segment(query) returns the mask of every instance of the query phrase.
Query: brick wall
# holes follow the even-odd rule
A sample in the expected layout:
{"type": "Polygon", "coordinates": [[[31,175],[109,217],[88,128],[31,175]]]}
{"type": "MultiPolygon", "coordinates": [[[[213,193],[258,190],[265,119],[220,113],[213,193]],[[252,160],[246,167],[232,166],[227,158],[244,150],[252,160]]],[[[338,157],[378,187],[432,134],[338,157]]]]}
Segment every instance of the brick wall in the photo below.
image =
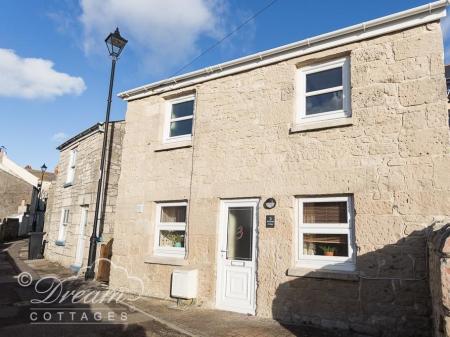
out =
{"type": "Polygon", "coordinates": [[[33,186],[21,179],[1,170],[0,171],[0,221],[9,215],[16,214],[18,213],[18,208],[24,199],[25,204],[32,202],[31,201],[33,190],[33,186]]]}

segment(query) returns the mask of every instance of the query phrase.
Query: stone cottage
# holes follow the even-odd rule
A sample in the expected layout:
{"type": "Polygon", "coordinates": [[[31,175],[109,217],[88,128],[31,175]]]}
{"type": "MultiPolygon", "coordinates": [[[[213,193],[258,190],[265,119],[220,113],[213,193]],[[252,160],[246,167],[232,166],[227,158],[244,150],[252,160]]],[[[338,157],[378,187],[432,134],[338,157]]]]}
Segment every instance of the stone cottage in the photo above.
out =
{"type": "MultiPolygon", "coordinates": [[[[103,134],[103,124],[98,123],[76,135],[62,144],[57,148],[60,152],[57,176],[51,187],[47,210],[45,227],[47,244],[45,254],[46,259],[58,262],[77,271],[82,267],[86,267],[89,248],[89,240],[92,232],[98,183],[103,134]]],[[[106,189],[100,214],[103,214],[97,233],[99,244],[98,249],[102,243],[108,243],[113,237],[113,217],[116,207],[117,187],[121,164],[122,141],[125,129],[124,121],[110,122],[109,131],[109,145],[107,151],[108,164],[106,168],[106,189]]]]}
{"type": "MultiPolygon", "coordinates": [[[[431,335],[430,306],[426,257],[427,228],[438,218],[450,215],[450,166],[446,87],[443,59],[443,43],[440,21],[445,15],[445,0],[430,4],[140,87],[119,94],[128,104],[115,218],[113,262],[144,281],[144,294],[161,298],[195,298],[198,305],[277,319],[283,323],[305,323],[347,329],[375,336],[427,336],[431,335]],[[176,293],[179,274],[189,275],[182,286],[194,289],[187,295],[176,293]]],[[[139,291],[120,269],[112,269],[111,285],[139,291]]]]}

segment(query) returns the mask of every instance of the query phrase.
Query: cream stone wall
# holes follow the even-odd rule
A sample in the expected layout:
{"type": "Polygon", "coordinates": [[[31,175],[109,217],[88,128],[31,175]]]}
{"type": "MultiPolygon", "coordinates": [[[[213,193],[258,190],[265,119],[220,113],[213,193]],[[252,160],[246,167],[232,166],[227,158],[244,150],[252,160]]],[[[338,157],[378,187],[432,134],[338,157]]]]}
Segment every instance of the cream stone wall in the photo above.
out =
{"type": "MultiPolygon", "coordinates": [[[[277,207],[270,211],[259,208],[257,279],[257,316],[275,318],[283,322],[306,323],[349,329],[365,334],[391,336],[428,336],[430,332],[430,297],[427,283],[425,230],[435,218],[450,214],[450,181],[449,132],[447,116],[442,37],[439,22],[418,27],[213,80],[184,89],[128,102],[115,227],[113,261],[144,281],[146,295],[169,299],[172,266],[146,262],[152,254],[155,219],[155,201],[189,200],[187,263],[199,268],[199,303],[206,307],[215,306],[216,258],[220,198],[273,197],[277,200],[277,207]],[[351,194],[354,198],[358,278],[352,281],[323,278],[286,276],[288,269],[294,267],[295,231],[294,207],[295,195],[336,195],[351,194]],[[295,114],[295,75],[298,67],[345,55],[350,56],[352,126],[290,133],[295,114]],[[190,147],[169,149],[161,144],[166,100],[192,91],[196,93],[194,136],[190,147]],[[275,214],[276,228],[265,228],[265,214],[275,214]]],[[[112,270],[112,287],[132,287],[124,273],[112,270]]]]}
{"type": "MultiPolygon", "coordinates": [[[[52,183],[51,192],[52,196],[47,206],[45,226],[44,231],[48,234],[45,238],[48,242],[46,247],[45,258],[58,262],[67,267],[71,266],[75,261],[82,207],[88,207],[88,221],[85,230],[85,243],[83,266],[86,266],[89,248],[89,240],[92,232],[99,172],[103,134],[97,131],[87,137],[75,142],[61,151],[56,180],[52,183]],[[58,237],[62,208],[70,209],[69,224],[66,229],[66,239],[63,247],[56,244],[58,237]],[[77,149],[75,176],[72,186],[63,187],[66,181],[68,164],[70,152],[73,148],[77,149]]],[[[104,224],[102,237],[104,244],[113,238],[113,219],[116,206],[117,188],[121,164],[122,142],[125,130],[125,122],[112,122],[109,130],[111,145],[109,152],[111,156],[108,170],[107,193],[104,224]]]]}

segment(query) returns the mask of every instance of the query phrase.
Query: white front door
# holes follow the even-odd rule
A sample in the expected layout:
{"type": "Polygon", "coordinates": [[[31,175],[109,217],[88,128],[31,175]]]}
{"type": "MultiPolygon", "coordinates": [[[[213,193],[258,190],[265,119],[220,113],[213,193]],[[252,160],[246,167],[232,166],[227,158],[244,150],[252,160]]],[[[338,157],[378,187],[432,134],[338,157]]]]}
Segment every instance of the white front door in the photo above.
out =
{"type": "Polygon", "coordinates": [[[242,313],[255,314],[256,304],[256,251],[257,229],[257,210],[259,200],[256,199],[227,200],[221,203],[218,253],[216,303],[217,308],[242,313]]]}
{"type": "Polygon", "coordinates": [[[77,246],[75,260],[74,266],[79,267],[83,266],[82,265],[84,255],[85,241],[85,230],[87,222],[88,214],[88,208],[86,207],[82,207],[81,210],[81,218],[79,226],[77,246]]]}

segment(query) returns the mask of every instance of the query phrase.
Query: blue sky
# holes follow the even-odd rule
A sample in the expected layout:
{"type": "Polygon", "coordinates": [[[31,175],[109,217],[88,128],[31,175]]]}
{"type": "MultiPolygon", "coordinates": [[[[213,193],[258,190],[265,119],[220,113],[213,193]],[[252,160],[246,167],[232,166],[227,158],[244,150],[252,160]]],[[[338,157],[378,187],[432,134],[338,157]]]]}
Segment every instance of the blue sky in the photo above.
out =
{"type": "MultiPolygon", "coordinates": [[[[3,0],[0,15],[0,108],[1,119],[0,146],[5,146],[10,157],[21,165],[29,164],[38,168],[44,161],[51,169],[57,164],[59,153],[55,148],[67,138],[104,119],[110,67],[110,62],[103,40],[118,24],[122,33],[129,41],[118,64],[114,91],[115,93],[171,76],[201,52],[267,4],[269,0],[61,0],[34,1],[19,0],[3,0]]],[[[422,0],[336,1],[327,0],[319,1],[279,0],[237,33],[183,71],[189,71],[288,43],[428,3],[422,0]]],[[[112,108],[112,119],[124,119],[127,104],[115,96],[112,108]]],[[[450,25],[443,22],[444,32],[450,25]]]]}

